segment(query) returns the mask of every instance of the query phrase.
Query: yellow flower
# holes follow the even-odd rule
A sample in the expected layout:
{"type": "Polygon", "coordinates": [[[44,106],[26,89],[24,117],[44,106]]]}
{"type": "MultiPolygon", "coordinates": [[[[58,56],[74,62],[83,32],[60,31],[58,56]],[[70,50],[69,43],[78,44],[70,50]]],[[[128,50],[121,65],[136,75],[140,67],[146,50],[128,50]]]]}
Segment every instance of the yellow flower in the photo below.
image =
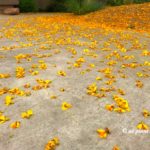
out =
{"type": "Polygon", "coordinates": [[[59,143],[59,139],[56,137],[54,138],[47,143],[44,150],[55,150],[56,148],[57,145],[58,147],[59,143]]]}
{"type": "Polygon", "coordinates": [[[150,116],[150,112],[148,110],[144,109],[142,113],[144,117],[146,117],[150,116]]]}
{"type": "Polygon", "coordinates": [[[67,110],[71,108],[72,106],[72,105],[66,102],[63,102],[61,107],[63,111],[64,110],[67,110]]]}
{"type": "Polygon", "coordinates": [[[18,121],[12,123],[11,122],[10,127],[14,129],[16,128],[19,128],[21,123],[18,121]]]}
{"type": "Polygon", "coordinates": [[[63,88],[58,89],[62,92],[64,92],[66,90],[63,88]]]}
{"type": "Polygon", "coordinates": [[[113,111],[114,109],[114,105],[112,104],[107,104],[105,107],[106,110],[113,111]]]}
{"type": "Polygon", "coordinates": [[[96,80],[102,80],[102,78],[100,77],[96,77],[96,80]]]}
{"type": "Polygon", "coordinates": [[[24,88],[30,88],[31,87],[30,83],[28,83],[24,85],[24,88]]]}
{"type": "Polygon", "coordinates": [[[85,59],[82,57],[81,57],[77,59],[76,62],[77,63],[81,63],[85,62],[85,59]]]}
{"type": "Polygon", "coordinates": [[[0,72],[0,79],[3,78],[9,78],[10,76],[10,74],[1,74],[0,72]]]}
{"type": "Polygon", "coordinates": [[[33,115],[33,111],[30,109],[25,112],[22,112],[21,117],[24,118],[28,119],[33,115]]]}
{"type": "Polygon", "coordinates": [[[121,113],[122,112],[130,111],[130,108],[128,103],[127,100],[126,100],[121,97],[117,95],[114,95],[113,98],[118,106],[120,107],[118,108],[116,108],[113,110],[121,113]]]}
{"type": "Polygon", "coordinates": [[[4,123],[9,120],[9,118],[5,116],[4,116],[2,112],[0,112],[0,124],[4,123]]]}
{"type": "Polygon", "coordinates": [[[143,73],[139,72],[137,72],[137,76],[139,77],[143,77],[143,73]]]}
{"type": "Polygon", "coordinates": [[[107,64],[110,66],[114,66],[117,62],[112,60],[113,61],[109,61],[107,64]]]}
{"type": "Polygon", "coordinates": [[[89,64],[90,67],[93,68],[95,67],[95,64],[89,64]]]}
{"type": "Polygon", "coordinates": [[[120,150],[120,148],[116,145],[115,145],[112,150],[120,150]]]}
{"type": "Polygon", "coordinates": [[[58,71],[58,75],[62,76],[66,76],[66,73],[65,72],[61,70],[62,71],[58,71]]]}
{"type": "Polygon", "coordinates": [[[0,91],[0,95],[6,94],[8,91],[9,90],[5,87],[3,88],[1,88],[0,91]]]}
{"type": "Polygon", "coordinates": [[[150,52],[147,50],[143,50],[142,53],[143,56],[149,56],[150,54],[150,52]]]}
{"type": "Polygon", "coordinates": [[[81,65],[80,63],[74,63],[74,67],[78,68],[82,66],[81,65]]]}
{"type": "Polygon", "coordinates": [[[16,70],[16,77],[19,78],[23,78],[25,75],[25,69],[22,67],[17,67],[16,70]]]}
{"type": "Polygon", "coordinates": [[[57,99],[57,96],[55,95],[50,96],[51,99],[57,99]]]}
{"type": "Polygon", "coordinates": [[[32,76],[37,75],[39,74],[39,71],[34,71],[30,73],[32,74],[30,75],[34,75],[32,76]]]}
{"type": "Polygon", "coordinates": [[[41,63],[45,63],[44,60],[40,60],[37,62],[41,63]]]}
{"type": "Polygon", "coordinates": [[[15,95],[24,96],[25,94],[26,93],[18,88],[12,88],[14,89],[10,89],[9,92],[11,94],[15,95]]]}
{"type": "Polygon", "coordinates": [[[149,126],[143,122],[141,122],[137,125],[137,129],[144,130],[149,130],[149,126]]]}
{"type": "Polygon", "coordinates": [[[6,96],[5,100],[5,104],[8,106],[12,104],[14,104],[13,99],[13,97],[11,96],[6,96]]]}
{"type": "Polygon", "coordinates": [[[126,112],[126,110],[119,107],[115,108],[114,107],[114,111],[119,112],[117,113],[122,113],[126,112]]]}
{"type": "Polygon", "coordinates": [[[143,83],[141,81],[137,80],[136,83],[136,85],[138,88],[142,88],[143,87],[143,83]]]}
{"type": "Polygon", "coordinates": [[[86,53],[90,52],[89,51],[89,49],[84,49],[83,51],[86,53]]]}
{"type": "Polygon", "coordinates": [[[118,89],[119,94],[124,95],[125,95],[125,93],[122,89],[118,89]]]}
{"type": "Polygon", "coordinates": [[[104,128],[106,129],[98,129],[97,132],[98,133],[100,138],[107,138],[108,134],[110,134],[110,132],[108,128],[104,128]]]}
{"type": "Polygon", "coordinates": [[[45,63],[41,63],[43,64],[40,64],[39,68],[45,70],[47,69],[47,65],[45,63]]]}
{"type": "Polygon", "coordinates": [[[87,87],[87,92],[89,95],[93,95],[97,93],[97,87],[96,83],[94,83],[90,85],[87,87]]]}
{"type": "Polygon", "coordinates": [[[37,86],[35,87],[34,90],[36,90],[36,87],[37,87],[37,91],[38,90],[42,88],[48,88],[50,83],[53,81],[49,80],[36,79],[36,80],[39,85],[37,86]]]}

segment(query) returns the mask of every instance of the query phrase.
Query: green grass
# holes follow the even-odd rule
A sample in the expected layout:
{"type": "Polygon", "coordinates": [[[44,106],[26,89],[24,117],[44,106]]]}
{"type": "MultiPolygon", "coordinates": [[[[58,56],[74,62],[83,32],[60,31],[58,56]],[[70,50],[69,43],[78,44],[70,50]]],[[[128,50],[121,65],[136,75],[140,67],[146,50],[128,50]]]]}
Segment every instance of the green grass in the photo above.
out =
{"type": "Polygon", "coordinates": [[[20,0],[19,7],[20,7],[20,11],[23,12],[34,12],[38,11],[38,8],[36,4],[35,0],[20,0]]]}

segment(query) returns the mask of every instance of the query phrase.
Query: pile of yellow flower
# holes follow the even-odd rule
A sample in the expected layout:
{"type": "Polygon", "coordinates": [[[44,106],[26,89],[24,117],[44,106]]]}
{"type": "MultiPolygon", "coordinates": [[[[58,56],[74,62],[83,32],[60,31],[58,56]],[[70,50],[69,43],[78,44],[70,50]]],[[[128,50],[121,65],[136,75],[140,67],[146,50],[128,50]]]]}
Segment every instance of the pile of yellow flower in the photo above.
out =
{"type": "Polygon", "coordinates": [[[34,91],[39,90],[45,88],[49,88],[50,84],[52,81],[51,80],[47,80],[37,79],[36,80],[38,84],[38,85],[32,87],[32,90],[36,90],[34,91]]]}
{"type": "Polygon", "coordinates": [[[15,58],[18,64],[19,63],[20,63],[22,59],[26,59],[27,61],[31,61],[31,59],[32,55],[30,54],[23,54],[21,53],[17,55],[16,54],[15,58]]]}
{"type": "Polygon", "coordinates": [[[130,111],[130,107],[129,106],[128,101],[121,97],[117,95],[114,95],[113,98],[116,103],[117,107],[116,108],[114,104],[108,104],[104,107],[108,110],[111,111],[115,111],[121,113],[127,112],[130,111]]]}
{"type": "Polygon", "coordinates": [[[8,92],[9,93],[13,95],[24,96],[27,94],[26,92],[18,88],[11,88],[13,89],[9,89],[8,92]]]}

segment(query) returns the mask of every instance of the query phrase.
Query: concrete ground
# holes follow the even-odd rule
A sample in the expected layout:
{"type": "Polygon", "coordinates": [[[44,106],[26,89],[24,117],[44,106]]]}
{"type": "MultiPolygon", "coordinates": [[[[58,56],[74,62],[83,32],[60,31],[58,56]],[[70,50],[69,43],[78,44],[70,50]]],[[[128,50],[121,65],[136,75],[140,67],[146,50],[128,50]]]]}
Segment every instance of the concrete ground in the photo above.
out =
{"type": "Polygon", "coordinates": [[[145,62],[150,62],[148,51],[150,47],[149,35],[145,33],[138,33],[134,31],[112,31],[95,28],[91,29],[84,24],[77,25],[69,21],[64,21],[55,18],[50,14],[38,14],[34,15],[28,14],[29,15],[11,16],[0,16],[0,73],[8,73],[12,76],[9,78],[0,79],[0,90],[4,87],[11,88],[19,88],[25,91],[27,90],[31,92],[31,96],[22,96],[14,95],[14,104],[7,106],[5,104],[5,98],[9,93],[4,94],[0,96],[0,111],[11,119],[0,125],[0,150],[44,150],[46,143],[54,137],[58,137],[60,141],[60,145],[55,149],[60,150],[112,150],[115,145],[119,146],[121,150],[150,150],[150,133],[141,133],[137,134],[133,133],[124,133],[123,129],[136,131],[138,123],[142,121],[146,124],[150,126],[150,118],[145,118],[142,114],[143,109],[150,110],[150,92],[149,67],[145,62]],[[114,103],[112,97],[114,94],[121,95],[117,92],[117,88],[123,90],[126,94],[120,96],[127,100],[131,109],[131,112],[120,113],[106,110],[104,105],[114,103]],[[106,88],[115,87],[116,91],[104,92],[107,97],[99,98],[87,94],[87,87],[93,83],[96,83],[98,87],[98,93],[100,88],[104,87],[106,88]],[[32,86],[36,85],[36,79],[53,80],[49,88],[35,91],[31,88],[27,89],[23,88],[26,83],[30,83],[32,86]],[[43,60],[47,66],[47,70],[34,69],[39,71],[39,74],[34,76],[29,73],[31,65],[35,64],[39,65],[39,60],[43,60]],[[109,80],[103,73],[97,71],[106,68],[110,68],[117,81],[108,86],[105,82],[109,80]],[[101,139],[95,130],[108,127],[111,132],[106,139],[101,139]],[[21,54],[32,54],[31,61],[22,59],[20,63],[17,63],[14,56],[21,54]],[[17,66],[22,66],[26,72],[24,78],[16,78],[15,70],[17,66]],[[32,109],[34,114],[30,119],[22,119],[20,114],[28,109],[32,109]],[[80,68],[73,67],[75,62],[80,56],[85,59],[80,68]],[[65,111],[61,109],[62,102],[69,102],[73,107],[65,111]],[[15,121],[21,121],[20,127],[15,129],[10,128],[10,124],[15,121]],[[133,64],[137,64],[136,68],[128,67],[122,68],[122,64],[133,64]],[[141,88],[136,87],[136,80],[140,80],[144,86],[141,88]],[[60,76],[56,73],[61,70],[66,71],[66,76],[60,76]],[[114,60],[116,64],[108,66],[108,61],[114,60]],[[42,57],[43,54],[51,54],[51,57],[42,57]],[[103,80],[94,80],[98,75],[103,80]],[[51,95],[56,95],[57,99],[51,99],[51,95]],[[65,88],[64,92],[60,92],[60,88],[65,88]],[[120,51],[123,46],[127,51],[120,51]],[[126,78],[121,77],[121,75],[126,75],[126,78]],[[143,55],[145,50],[148,54],[143,55]],[[137,76],[140,71],[141,77],[137,76]],[[114,54],[118,52],[119,56],[114,54]]]}

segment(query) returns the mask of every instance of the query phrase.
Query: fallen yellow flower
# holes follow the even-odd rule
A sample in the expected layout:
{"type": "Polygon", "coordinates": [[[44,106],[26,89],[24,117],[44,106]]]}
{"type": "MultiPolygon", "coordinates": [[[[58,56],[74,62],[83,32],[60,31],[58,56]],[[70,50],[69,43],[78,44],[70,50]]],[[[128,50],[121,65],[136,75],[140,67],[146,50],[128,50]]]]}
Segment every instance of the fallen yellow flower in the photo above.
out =
{"type": "Polygon", "coordinates": [[[58,71],[58,75],[62,76],[66,76],[66,73],[65,72],[61,70],[62,71],[58,71]]]}
{"type": "Polygon", "coordinates": [[[54,138],[47,143],[44,150],[55,150],[56,148],[57,145],[58,147],[59,143],[59,139],[56,137],[54,138]]]}
{"type": "Polygon", "coordinates": [[[4,116],[2,112],[0,112],[0,124],[4,123],[9,120],[9,118],[5,116],[4,116]]]}
{"type": "Polygon", "coordinates": [[[100,138],[107,138],[108,134],[110,134],[110,132],[108,128],[104,128],[106,129],[98,129],[97,132],[98,133],[100,138]]]}
{"type": "Polygon", "coordinates": [[[113,111],[115,107],[114,108],[114,104],[107,104],[105,107],[106,110],[113,111]]]}
{"type": "Polygon", "coordinates": [[[5,104],[8,106],[12,104],[14,104],[13,99],[15,97],[10,96],[6,96],[5,99],[5,104]]]}
{"type": "Polygon", "coordinates": [[[10,74],[1,74],[0,72],[0,79],[3,78],[9,78],[10,76],[10,74]]]}
{"type": "Polygon", "coordinates": [[[116,145],[115,145],[112,150],[122,150],[116,145]]]}
{"type": "Polygon", "coordinates": [[[141,122],[137,125],[137,129],[144,130],[149,130],[149,126],[143,122],[141,122]]]}
{"type": "Polygon", "coordinates": [[[72,105],[66,102],[63,102],[61,107],[63,111],[64,110],[67,110],[71,108],[72,106],[72,105]]]}
{"type": "Polygon", "coordinates": [[[57,96],[55,95],[50,96],[51,99],[57,99],[57,96]]]}
{"type": "Polygon", "coordinates": [[[142,113],[144,117],[146,117],[150,116],[150,112],[148,110],[144,109],[142,113]]]}
{"type": "Polygon", "coordinates": [[[25,75],[25,69],[22,67],[17,67],[16,70],[16,77],[19,78],[23,78],[25,75]]]}
{"type": "Polygon", "coordinates": [[[28,119],[33,115],[33,111],[30,109],[25,112],[22,112],[21,117],[24,118],[28,119]]]}
{"type": "Polygon", "coordinates": [[[21,121],[17,121],[10,124],[10,126],[11,128],[16,129],[14,128],[19,128],[21,123],[19,122],[21,121]]]}

